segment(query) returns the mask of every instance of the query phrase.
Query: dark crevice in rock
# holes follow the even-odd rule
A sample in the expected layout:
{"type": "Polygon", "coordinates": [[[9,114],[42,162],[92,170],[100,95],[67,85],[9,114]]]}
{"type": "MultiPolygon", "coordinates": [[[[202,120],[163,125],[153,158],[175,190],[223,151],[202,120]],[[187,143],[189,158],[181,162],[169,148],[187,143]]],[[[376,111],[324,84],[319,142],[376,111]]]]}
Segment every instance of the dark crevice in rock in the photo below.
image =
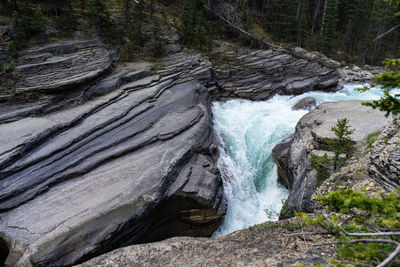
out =
{"type": "Polygon", "coordinates": [[[8,256],[10,251],[9,250],[7,243],[0,237],[0,266],[5,266],[5,262],[8,256]]]}

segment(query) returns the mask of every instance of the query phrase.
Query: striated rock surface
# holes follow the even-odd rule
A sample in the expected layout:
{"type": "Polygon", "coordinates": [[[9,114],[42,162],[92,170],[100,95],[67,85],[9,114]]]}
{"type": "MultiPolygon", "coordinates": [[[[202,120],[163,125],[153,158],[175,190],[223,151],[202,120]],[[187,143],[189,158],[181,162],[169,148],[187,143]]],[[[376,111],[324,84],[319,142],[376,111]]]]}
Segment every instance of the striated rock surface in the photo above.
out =
{"type": "Polygon", "coordinates": [[[294,136],[290,139],[276,146],[273,150],[273,156],[278,166],[280,179],[290,190],[290,194],[285,205],[286,207],[281,214],[281,218],[291,216],[291,207],[308,212],[313,210],[311,199],[312,195],[316,189],[316,181],[315,174],[307,158],[311,152],[315,153],[319,150],[326,150],[326,146],[322,140],[324,138],[331,138],[335,137],[330,128],[334,127],[338,119],[347,118],[351,127],[356,131],[350,136],[355,142],[359,142],[367,138],[369,134],[374,133],[380,130],[387,124],[390,119],[385,117],[385,113],[365,106],[361,106],[362,101],[341,101],[335,102],[324,103],[306,115],[298,122],[294,136]]]}
{"type": "Polygon", "coordinates": [[[382,131],[377,141],[373,145],[370,156],[369,173],[371,177],[384,187],[387,191],[395,192],[400,185],[400,119],[397,115],[382,131]]]}
{"type": "Polygon", "coordinates": [[[24,51],[17,60],[17,64],[13,73],[16,78],[15,89],[16,93],[43,91],[59,91],[86,83],[96,78],[110,70],[112,61],[112,55],[104,44],[96,40],[70,40],[44,46],[32,48],[24,51]]]}
{"type": "MultiPolygon", "coordinates": [[[[333,91],[337,89],[339,74],[337,67],[332,65],[326,66],[322,65],[315,60],[304,56],[300,57],[296,57],[290,54],[272,50],[267,50],[228,52],[223,58],[223,64],[214,68],[215,79],[217,83],[215,90],[210,90],[210,94],[216,99],[243,98],[254,100],[264,100],[269,98],[276,94],[300,94],[308,91],[317,90],[333,91]]],[[[313,55],[317,58],[324,60],[316,55],[313,55]]]]}
{"type": "Polygon", "coordinates": [[[0,250],[7,266],[63,266],[77,263],[115,248],[135,243],[152,241],[180,235],[210,236],[219,224],[225,212],[220,175],[215,163],[217,152],[214,146],[209,99],[206,88],[196,81],[206,76],[208,62],[204,63],[198,55],[181,54],[168,59],[168,63],[176,69],[164,70],[134,81],[122,84],[113,92],[77,106],[40,117],[26,117],[16,121],[0,124],[0,250]]]}

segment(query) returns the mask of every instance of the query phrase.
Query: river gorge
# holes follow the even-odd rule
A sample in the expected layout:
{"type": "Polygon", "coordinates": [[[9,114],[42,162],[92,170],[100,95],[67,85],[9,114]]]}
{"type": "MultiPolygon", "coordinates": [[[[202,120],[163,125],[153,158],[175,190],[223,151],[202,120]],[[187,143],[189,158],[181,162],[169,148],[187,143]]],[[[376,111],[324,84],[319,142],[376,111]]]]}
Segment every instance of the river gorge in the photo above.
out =
{"type": "MultiPolygon", "coordinates": [[[[20,54],[14,72],[17,101],[8,101],[10,96],[1,96],[6,100],[0,103],[0,240],[0,261],[8,266],[69,266],[91,260],[108,262],[108,252],[134,249],[133,258],[122,264],[131,265],[141,262],[151,246],[163,246],[155,251],[155,258],[145,256],[150,265],[162,265],[163,257],[180,257],[161,252],[181,245],[190,254],[197,250],[223,246],[211,253],[222,253],[225,249],[240,250],[246,263],[264,258],[265,251],[254,242],[246,248],[259,250],[259,257],[253,259],[240,243],[230,242],[226,245],[224,238],[234,231],[267,221],[276,221],[285,198],[292,199],[300,206],[309,200],[311,179],[302,180],[303,176],[290,176],[286,188],[278,182],[278,167],[282,168],[285,162],[275,165],[271,151],[294,132],[296,125],[316,110],[324,115],[324,109],[306,110],[293,110],[292,106],[305,97],[314,97],[318,106],[321,102],[355,99],[377,99],[382,93],[378,88],[362,93],[353,90],[359,85],[338,84],[340,78],[339,63],[299,48],[283,50],[258,50],[246,49],[225,52],[222,64],[213,63],[203,54],[184,52],[173,54],[152,65],[130,64],[112,68],[117,56],[98,40],[64,40],[56,43],[30,48],[20,54]],[[217,239],[192,239],[187,237],[212,237],[217,239]]],[[[341,112],[335,111],[318,124],[329,130],[331,126],[325,123],[341,112]]],[[[307,155],[295,141],[294,146],[301,156],[307,155]]],[[[383,114],[374,119],[383,123],[383,114]]],[[[267,261],[280,261],[272,255],[267,261]]],[[[365,80],[363,71],[355,73],[365,80]]],[[[306,166],[308,162],[303,161],[295,165],[306,166]]],[[[351,108],[361,109],[359,102],[351,108]]],[[[347,114],[352,114],[347,101],[347,114]]],[[[232,260],[227,252],[225,260],[232,260]]],[[[117,261],[126,259],[118,256],[117,261]]],[[[203,251],[201,257],[208,255],[203,251]]]]}
{"type": "Polygon", "coordinates": [[[332,93],[322,92],[310,92],[295,96],[284,96],[278,95],[267,101],[232,100],[225,102],[213,102],[214,126],[218,137],[223,146],[219,161],[220,169],[227,171],[223,172],[224,190],[228,205],[227,213],[224,221],[218,230],[214,233],[215,238],[265,221],[278,219],[282,203],[287,197],[288,193],[286,188],[278,182],[278,171],[271,154],[274,147],[292,134],[297,123],[309,110],[296,110],[292,108],[298,101],[306,97],[314,97],[318,105],[324,102],[347,100],[375,100],[384,94],[380,88],[374,88],[366,92],[361,92],[354,90],[363,86],[359,84],[342,84],[340,91],[332,93]]]}

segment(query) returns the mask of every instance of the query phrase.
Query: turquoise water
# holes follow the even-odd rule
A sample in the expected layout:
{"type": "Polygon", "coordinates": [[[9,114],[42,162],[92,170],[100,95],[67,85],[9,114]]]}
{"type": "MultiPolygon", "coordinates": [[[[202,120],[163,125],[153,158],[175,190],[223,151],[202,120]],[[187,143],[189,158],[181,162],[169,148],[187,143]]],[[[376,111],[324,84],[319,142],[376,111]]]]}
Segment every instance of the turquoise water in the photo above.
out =
{"type": "Polygon", "coordinates": [[[225,194],[228,206],[227,213],[224,221],[215,233],[214,237],[225,235],[237,230],[270,220],[277,220],[283,201],[288,197],[288,191],[277,182],[277,168],[270,154],[274,146],[294,132],[295,127],[300,118],[306,114],[306,110],[295,111],[290,108],[305,96],[313,96],[318,103],[345,100],[374,100],[383,95],[381,90],[376,88],[363,93],[355,91],[361,85],[343,84],[343,89],[336,93],[312,92],[297,96],[276,96],[267,101],[256,102],[245,100],[232,100],[225,102],[214,102],[212,109],[214,120],[214,129],[222,145],[220,158],[218,163],[220,170],[226,170],[222,174],[225,194]]]}

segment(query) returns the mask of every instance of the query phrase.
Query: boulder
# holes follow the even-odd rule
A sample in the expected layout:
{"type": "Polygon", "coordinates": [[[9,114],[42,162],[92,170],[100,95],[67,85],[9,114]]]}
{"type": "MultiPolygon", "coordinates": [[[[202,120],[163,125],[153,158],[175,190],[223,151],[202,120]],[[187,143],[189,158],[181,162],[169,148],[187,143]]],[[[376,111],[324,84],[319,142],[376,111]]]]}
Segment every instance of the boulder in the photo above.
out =
{"type": "MultiPolygon", "coordinates": [[[[118,89],[79,105],[35,117],[26,116],[12,122],[0,124],[0,231],[0,257],[7,266],[69,266],[122,246],[159,240],[175,236],[210,236],[220,224],[226,209],[223,197],[222,182],[216,164],[218,152],[212,128],[210,101],[206,88],[197,81],[211,76],[208,62],[198,55],[181,53],[165,60],[172,69],[158,70],[157,79],[147,79],[148,69],[135,73],[124,73],[117,77],[122,81],[119,88],[114,82],[115,75],[107,81],[118,89]],[[136,78],[136,86],[124,86],[136,78]]],[[[98,87],[104,83],[96,83],[98,87]]]]}
{"type": "Polygon", "coordinates": [[[15,88],[16,93],[52,91],[64,91],[87,83],[99,77],[111,69],[112,59],[112,54],[105,45],[96,40],[70,40],[63,41],[53,44],[33,48],[23,51],[17,61],[14,73],[14,77],[16,77],[15,88]]]}
{"type": "Polygon", "coordinates": [[[313,208],[311,197],[317,186],[315,174],[308,160],[309,154],[319,150],[326,150],[326,145],[323,139],[335,137],[331,129],[336,124],[338,119],[347,118],[352,129],[356,131],[350,136],[356,143],[365,140],[369,134],[374,133],[382,129],[388,122],[390,118],[385,117],[385,113],[365,106],[361,105],[362,101],[341,101],[333,102],[323,103],[314,110],[303,116],[296,126],[295,134],[292,138],[276,146],[273,150],[272,154],[278,166],[278,171],[280,178],[290,191],[289,197],[281,214],[281,219],[292,216],[294,210],[300,210],[308,212],[312,212],[313,208]]]}
{"type": "Polygon", "coordinates": [[[11,38],[15,31],[15,30],[14,26],[10,25],[0,25],[0,43],[3,42],[7,42],[11,41],[11,38]]]}
{"type": "Polygon", "coordinates": [[[297,102],[292,108],[292,109],[297,110],[305,109],[309,110],[315,106],[316,105],[316,101],[315,98],[311,97],[305,97],[297,102]]]}
{"type": "Polygon", "coordinates": [[[341,82],[352,83],[364,83],[371,82],[373,76],[377,75],[385,71],[386,70],[382,67],[378,67],[364,66],[362,70],[359,66],[352,65],[354,66],[347,66],[340,69],[339,70],[340,76],[340,80],[341,82]]]}
{"type": "Polygon", "coordinates": [[[169,55],[181,52],[183,48],[183,46],[181,42],[179,34],[176,32],[166,32],[168,33],[164,33],[161,37],[162,45],[162,54],[165,55],[169,55]]]}

